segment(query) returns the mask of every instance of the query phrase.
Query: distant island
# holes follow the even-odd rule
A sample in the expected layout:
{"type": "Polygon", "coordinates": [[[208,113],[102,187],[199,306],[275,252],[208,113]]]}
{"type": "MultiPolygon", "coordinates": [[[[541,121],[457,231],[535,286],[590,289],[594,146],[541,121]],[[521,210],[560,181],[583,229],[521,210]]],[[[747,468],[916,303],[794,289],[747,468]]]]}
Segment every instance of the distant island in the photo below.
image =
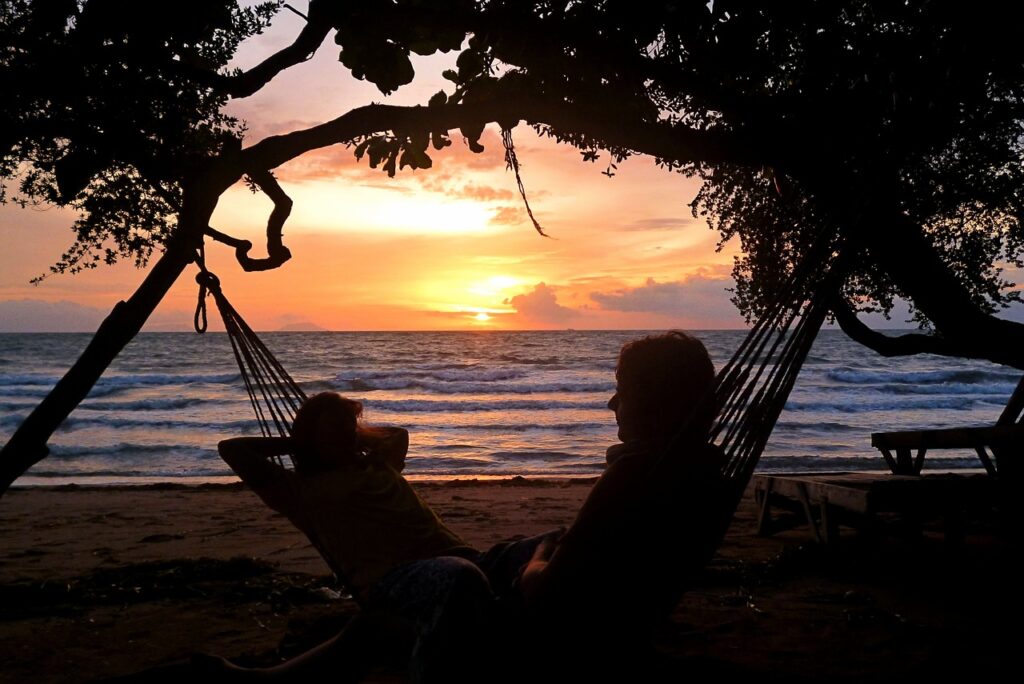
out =
{"type": "Polygon", "coordinates": [[[298,322],[290,323],[278,328],[278,331],[283,332],[328,332],[329,330],[323,327],[308,321],[300,321],[298,322]]]}

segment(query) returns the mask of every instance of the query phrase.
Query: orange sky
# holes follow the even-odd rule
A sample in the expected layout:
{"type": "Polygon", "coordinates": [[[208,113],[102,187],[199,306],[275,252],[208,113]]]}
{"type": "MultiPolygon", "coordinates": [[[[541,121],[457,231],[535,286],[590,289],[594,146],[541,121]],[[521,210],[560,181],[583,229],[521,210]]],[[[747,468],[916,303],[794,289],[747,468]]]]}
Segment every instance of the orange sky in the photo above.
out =
{"type": "MultiPolygon", "coordinates": [[[[257,330],[316,326],[333,330],[609,328],[723,328],[743,325],[728,299],[732,254],[715,252],[716,234],[689,214],[696,183],[655,167],[650,158],[632,158],[610,179],[601,174],[608,160],[584,164],[578,151],[540,139],[528,128],[520,125],[514,135],[532,208],[552,239],[538,236],[526,218],[512,174],[505,171],[500,140],[493,129],[485,132],[485,154],[473,155],[454,131],[454,146],[435,154],[433,170],[400,173],[393,179],[356,161],[343,146],[311,153],[276,170],[283,186],[296,203],[284,237],[295,258],[278,271],[242,274],[227,247],[211,245],[208,260],[234,304],[257,330]]],[[[0,330],[91,330],[117,300],[128,296],[144,275],[127,264],[72,276],[52,276],[35,288],[27,282],[54,262],[71,238],[67,212],[24,210],[0,206],[5,249],[0,254],[0,330]]],[[[337,50],[330,37],[313,60],[287,71],[257,96],[230,104],[231,111],[248,122],[250,144],[266,135],[315,124],[370,101],[417,105],[446,84],[438,76],[453,55],[418,60],[416,82],[386,99],[371,85],[353,80],[337,62],[337,50]]],[[[270,206],[266,199],[238,186],[223,196],[213,226],[260,244],[270,206]]],[[[189,329],[196,288],[190,273],[178,283],[152,318],[149,329],[189,329]]],[[[269,32],[245,46],[237,61],[244,66],[284,44],[297,29],[299,18],[282,12],[269,32]]]]}

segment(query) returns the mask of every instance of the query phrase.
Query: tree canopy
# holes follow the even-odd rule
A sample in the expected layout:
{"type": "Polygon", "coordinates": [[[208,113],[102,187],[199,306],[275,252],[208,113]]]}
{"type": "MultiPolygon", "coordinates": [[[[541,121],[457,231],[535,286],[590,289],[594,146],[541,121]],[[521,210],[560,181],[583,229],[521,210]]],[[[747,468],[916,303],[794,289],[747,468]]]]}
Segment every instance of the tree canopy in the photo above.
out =
{"type": "Polygon", "coordinates": [[[271,170],[310,150],[342,143],[388,175],[429,166],[457,128],[475,152],[485,125],[494,121],[503,129],[508,162],[517,165],[510,132],[523,121],[550,137],[579,148],[582,163],[603,160],[608,174],[629,154],[651,154],[663,167],[703,181],[692,207],[727,239],[740,238],[735,302],[750,317],[772,300],[785,277],[815,244],[853,254],[849,274],[834,298],[833,313],[847,333],[884,354],[931,352],[988,359],[1024,368],[1024,327],[991,315],[1020,297],[1003,270],[1022,267],[1024,248],[1024,63],[1012,4],[984,0],[967,6],[950,0],[741,2],[734,0],[430,0],[309,0],[305,25],[291,44],[244,73],[225,68],[239,43],[263,29],[284,3],[268,2],[243,9],[229,0],[135,3],[125,0],[0,0],[0,79],[5,95],[0,111],[0,168],[6,201],[51,203],[79,210],[75,243],[55,268],[71,271],[128,256],[143,265],[156,247],[164,254],[141,289],[127,302],[126,329],[137,329],[207,236],[233,245],[244,269],[276,268],[290,257],[280,235],[292,203],[271,170]],[[242,145],[243,125],[221,111],[228,99],[248,97],[323,46],[332,33],[341,68],[389,93],[417,78],[411,56],[456,51],[455,68],[442,74],[452,85],[416,108],[367,104],[316,126],[242,145]],[[250,245],[212,229],[208,222],[220,194],[243,176],[275,201],[268,224],[268,258],[249,258],[250,245]],[[906,299],[931,334],[887,338],[858,321],[857,311],[890,311],[896,298],[906,299]]]}

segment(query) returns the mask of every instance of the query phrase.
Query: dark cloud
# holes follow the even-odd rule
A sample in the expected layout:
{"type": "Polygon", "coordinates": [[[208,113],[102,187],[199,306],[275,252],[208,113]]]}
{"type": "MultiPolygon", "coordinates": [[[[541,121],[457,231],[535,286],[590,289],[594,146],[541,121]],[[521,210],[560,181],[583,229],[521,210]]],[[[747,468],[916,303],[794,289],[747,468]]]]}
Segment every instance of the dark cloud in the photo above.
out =
{"type": "Polygon", "coordinates": [[[643,286],[633,289],[622,289],[610,292],[593,292],[589,297],[603,309],[611,311],[653,313],[674,316],[684,316],[692,320],[705,320],[709,327],[734,327],[742,324],[742,320],[735,307],[730,300],[730,293],[726,290],[733,285],[733,280],[695,276],[683,281],[660,283],[649,277],[643,286]]]}
{"type": "Polygon", "coordinates": [[[519,315],[531,321],[545,323],[561,323],[579,315],[575,310],[558,304],[554,289],[542,282],[537,284],[531,292],[514,296],[505,302],[516,309],[519,315]]]}

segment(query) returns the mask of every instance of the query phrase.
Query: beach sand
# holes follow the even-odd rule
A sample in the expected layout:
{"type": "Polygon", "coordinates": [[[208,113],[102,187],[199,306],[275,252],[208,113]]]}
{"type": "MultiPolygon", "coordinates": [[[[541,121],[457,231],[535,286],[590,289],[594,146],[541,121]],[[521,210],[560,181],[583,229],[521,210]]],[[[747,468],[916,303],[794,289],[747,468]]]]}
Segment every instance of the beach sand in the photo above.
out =
{"type": "MultiPolygon", "coordinates": [[[[249,665],[270,665],[311,645],[339,629],[358,608],[334,590],[327,567],[301,534],[242,486],[13,489],[0,500],[0,682],[90,681],[129,673],[187,657],[197,651],[222,654],[249,665]]],[[[984,514],[971,519],[963,545],[945,545],[938,524],[926,525],[923,534],[866,536],[846,531],[838,544],[828,550],[814,544],[805,528],[763,539],[755,534],[755,507],[749,495],[743,502],[726,539],[699,585],[688,593],[667,624],[658,629],[659,670],[669,681],[738,675],[780,680],[902,680],[909,676],[965,676],[1010,679],[1017,657],[1021,599],[1021,566],[998,524],[984,514]]],[[[514,480],[416,483],[423,496],[455,530],[477,547],[570,524],[591,482],[514,480]]],[[[377,681],[404,681],[393,666],[375,675],[377,681]]]]}

